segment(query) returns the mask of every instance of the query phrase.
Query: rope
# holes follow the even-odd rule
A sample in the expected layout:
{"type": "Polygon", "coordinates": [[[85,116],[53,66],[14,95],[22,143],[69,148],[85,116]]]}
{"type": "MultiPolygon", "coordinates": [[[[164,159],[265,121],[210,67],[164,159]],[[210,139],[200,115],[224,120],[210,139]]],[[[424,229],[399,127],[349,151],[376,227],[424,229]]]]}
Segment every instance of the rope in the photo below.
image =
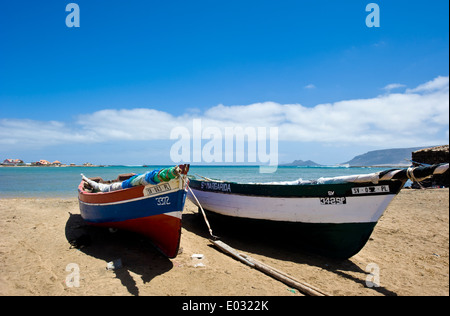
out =
{"type": "Polygon", "coordinates": [[[196,200],[197,204],[201,210],[202,213],[206,224],[208,228],[209,232],[211,236],[214,240],[218,240],[220,238],[214,235],[213,234],[213,233],[208,220],[207,218],[204,210],[197,198],[189,186],[188,187],[188,188],[190,192],[194,198],[196,200]]]}
{"type": "Polygon", "coordinates": [[[380,178],[379,179],[380,181],[391,180],[392,180],[397,173],[402,172],[402,170],[401,169],[397,169],[395,170],[391,170],[385,174],[380,178]]]}
{"type": "Polygon", "coordinates": [[[411,182],[416,182],[420,187],[421,189],[425,189],[420,182],[429,177],[430,176],[418,179],[415,177],[414,172],[415,168],[413,167],[408,167],[407,171],[406,169],[406,174],[409,180],[413,181],[411,182]]]}

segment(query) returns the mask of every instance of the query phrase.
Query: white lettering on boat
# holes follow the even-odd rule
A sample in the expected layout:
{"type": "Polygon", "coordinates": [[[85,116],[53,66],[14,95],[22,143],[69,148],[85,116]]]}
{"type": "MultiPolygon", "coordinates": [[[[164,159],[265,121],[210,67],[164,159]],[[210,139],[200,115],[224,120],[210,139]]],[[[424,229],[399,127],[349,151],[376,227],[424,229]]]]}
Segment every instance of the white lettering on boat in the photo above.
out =
{"type": "Polygon", "coordinates": [[[209,190],[214,191],[231,192],[231,185],[228,183],[209,182],[202,182],[201,185],[201,189],[209,190]]]}
{"type": "Polygon", "coordinates": [[[165,205],[169,205],[171,204],[169,200],[169,196],[165,196],[161,197],[157,197],[156,199],[158,207],[159,206],[165,205]]]}
{"type": "Polygon", "coordinates": [[[356,187],[352,188],[352,194],[358,195],[359,194],[364,194],[381,193],[385,193],[390,192],[389,186],[387,185],[379,185],[381,186],[376,186],[360,187],[356,187]]]}

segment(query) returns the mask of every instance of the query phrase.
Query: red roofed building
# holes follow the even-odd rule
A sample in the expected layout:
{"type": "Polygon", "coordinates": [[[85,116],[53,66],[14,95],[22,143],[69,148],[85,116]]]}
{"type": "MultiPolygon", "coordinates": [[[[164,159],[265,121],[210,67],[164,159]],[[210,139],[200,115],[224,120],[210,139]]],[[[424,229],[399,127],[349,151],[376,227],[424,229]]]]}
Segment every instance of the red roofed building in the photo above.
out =
{"type": "Polygon", "coordinates": [[[36,165],[51,165],[51,163],[49,161],[41,159],[41,161],[40,159],[37,163],[36,161],[36,165]]]}
{"type": "Polygon", "coordinates": [[[5,159],[2,164],[5,165],[12,165],[10,166],[17,165],[25,163],[22,160],[18,159],[5,159]]]}

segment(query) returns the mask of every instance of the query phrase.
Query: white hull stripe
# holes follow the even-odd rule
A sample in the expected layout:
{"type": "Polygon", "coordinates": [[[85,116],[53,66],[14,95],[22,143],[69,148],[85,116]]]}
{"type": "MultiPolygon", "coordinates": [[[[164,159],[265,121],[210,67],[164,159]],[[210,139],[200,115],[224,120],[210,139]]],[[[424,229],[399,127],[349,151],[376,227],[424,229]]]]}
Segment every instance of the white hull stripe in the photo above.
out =
{"type": "MultiPolygon", "coordinates": [[[[251,196],[228,194],[222,194],[213,192],[201,191],[192,189],[204,209],[224,215],[238,217],[267,220],[310,223],[364,223],[377,222],[384,212],[390,202],[395,196],[395,194],[390,194],[367,196],[347,196],[344,204],[339,200],[333,200],[334,204],[329,203],[325,205],[323,198],[316,197],[300,198],[290,198],[251,196]]],[[[196,204],[195,200],[191,196],[188,191],[188,198],[196,204]]]]}

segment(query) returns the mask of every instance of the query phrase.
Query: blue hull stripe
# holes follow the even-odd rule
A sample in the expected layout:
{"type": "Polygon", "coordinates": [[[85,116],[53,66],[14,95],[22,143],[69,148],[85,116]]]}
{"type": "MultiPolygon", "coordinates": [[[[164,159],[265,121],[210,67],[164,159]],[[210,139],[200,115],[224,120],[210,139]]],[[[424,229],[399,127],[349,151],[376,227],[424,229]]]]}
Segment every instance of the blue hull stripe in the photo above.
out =
{"type": "Polygon", "coordinates": [[[179,191],[148,198],[132,200],[126,203],[108,204],[90,204],[79,201],[81,214],[84,220],[93,223],[122,222],[121,221],[145,217],[183,210],[186,194],[186,190],[181,190],[179,191]]]}

